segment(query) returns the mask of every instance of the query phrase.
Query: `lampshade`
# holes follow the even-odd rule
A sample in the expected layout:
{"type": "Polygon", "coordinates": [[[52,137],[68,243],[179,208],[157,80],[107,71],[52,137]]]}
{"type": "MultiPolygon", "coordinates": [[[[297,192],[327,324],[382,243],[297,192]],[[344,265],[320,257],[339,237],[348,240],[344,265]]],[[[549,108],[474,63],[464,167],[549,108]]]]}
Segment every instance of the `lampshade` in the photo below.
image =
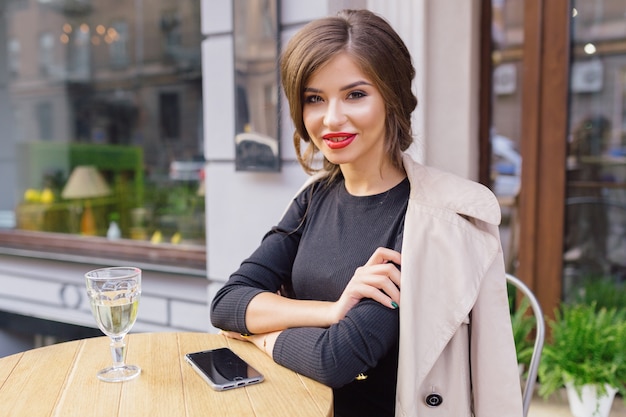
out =
{"type": "Polygon", "coordinates": [[[62,197],[66,199],[74,199],[102,197],[111,194],[111,190],[102,176],[94,166],[76,166],[72,172],[62,192],[62,197]]]}

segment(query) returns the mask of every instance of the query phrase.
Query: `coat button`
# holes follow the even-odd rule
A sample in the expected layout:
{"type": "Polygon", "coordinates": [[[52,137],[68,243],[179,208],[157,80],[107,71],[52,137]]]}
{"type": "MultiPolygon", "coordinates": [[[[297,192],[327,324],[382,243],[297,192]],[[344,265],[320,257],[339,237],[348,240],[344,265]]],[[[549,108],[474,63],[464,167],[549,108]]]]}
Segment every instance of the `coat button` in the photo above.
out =
{"type": "Polygon", "coordinates": [[[428,407],[437,407],[442,404],[443,400],[443,398],[440,394],[436,393],[432,393],[432,394],[427,395],[425,399],[425,402],[428,407]]]}

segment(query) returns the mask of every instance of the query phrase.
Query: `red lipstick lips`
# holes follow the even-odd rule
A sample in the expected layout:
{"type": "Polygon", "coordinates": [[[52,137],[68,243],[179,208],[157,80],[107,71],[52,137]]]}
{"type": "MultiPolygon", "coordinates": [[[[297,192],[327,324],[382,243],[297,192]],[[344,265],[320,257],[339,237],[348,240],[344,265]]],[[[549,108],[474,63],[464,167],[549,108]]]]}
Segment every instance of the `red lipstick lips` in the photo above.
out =
{"type": "Polygon", "coordinates": [[[353,134],[344,132],[337,132],[335,133],[329,133],[323,136],[324,141],[327,146],[331,149],[335,150],[344,148],[348,146],[355,138],[357,134],[353,134]]]}

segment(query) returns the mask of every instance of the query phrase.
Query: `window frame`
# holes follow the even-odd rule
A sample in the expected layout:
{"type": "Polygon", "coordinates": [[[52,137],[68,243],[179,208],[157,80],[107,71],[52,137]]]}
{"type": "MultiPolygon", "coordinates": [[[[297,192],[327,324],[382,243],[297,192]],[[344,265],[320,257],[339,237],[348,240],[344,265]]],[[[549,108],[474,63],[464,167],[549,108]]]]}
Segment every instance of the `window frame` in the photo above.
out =
{"type": "Polygon", "coordinates": [[[184,245],[179,246],[167,243],[153,244],[148,241],[140,241],[129,239],[123,239],[112,241],[103,237],[81,236],[59,233],[27,231],[16,229],[0,230],[0,254],[22,256],[27,257],[106,265],[132,264],[143,269],[206,277],[206,247],[198,245],[184,245]]]}

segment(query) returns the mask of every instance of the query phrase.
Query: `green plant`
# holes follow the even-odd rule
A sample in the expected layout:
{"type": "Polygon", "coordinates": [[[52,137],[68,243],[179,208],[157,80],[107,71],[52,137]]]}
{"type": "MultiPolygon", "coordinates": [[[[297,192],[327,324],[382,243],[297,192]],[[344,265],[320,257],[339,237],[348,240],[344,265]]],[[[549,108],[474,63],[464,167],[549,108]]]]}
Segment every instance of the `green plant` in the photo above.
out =
{"type": "Polygon", "coordinates": [[[583,385],[590,384],[595,385],[601,394],[606,392],[604,384],[615,387],[622,395],[626,395],[626,330],[625,311],[614,308],[597,307],[596,303],[571,305],[563,304],[556,310],[554,320],[547,320],[551,331],[551,342],[544,347],[539,371],[540,385],[539,394],[546,397],[570,381],[579,392],[583,385]]]}
{"type": "Polygon", "coordinates": [[[620,309],[626,307],[626,288],[623,283],[616,282],[614,278],[602,276],[594,276],[592,275],[585,278],[580,289],[573,294],[572,299],[572,303],[579,304],[587,304],[596,303],[597,308],[606,307],[607,309],[614,308],[620,309]]]}
{"type": "Polygon", "coordinates": [[[534,344],[530,339],[530,335],[536,324],[535,316],[527,314],[530,307],[529,299],[523,297],[519,305],[511,314],[511,320],[515,345],[516,349],[518,363],[524,365],[527,370],[533,352],[534,344]]]}

